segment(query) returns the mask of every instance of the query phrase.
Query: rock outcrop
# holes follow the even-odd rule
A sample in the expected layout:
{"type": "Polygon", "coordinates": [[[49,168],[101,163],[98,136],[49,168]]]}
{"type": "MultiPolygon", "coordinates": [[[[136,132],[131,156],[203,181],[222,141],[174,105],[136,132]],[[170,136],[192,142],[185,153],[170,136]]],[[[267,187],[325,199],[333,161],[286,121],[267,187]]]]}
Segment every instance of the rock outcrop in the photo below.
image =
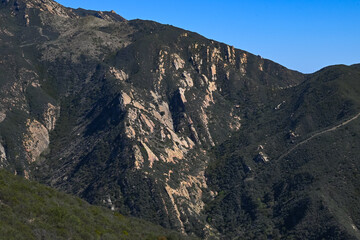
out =
{"type": "Polygon", "coordinates": [[[31,120],[29,118],[26,124],[27,128],[27,133],[24,135],[23,144],[28,156],[28,160],[30,163],[35,162],[40,155],[44,151],[48,148],[50,142],[48,129],[46,127],[36,120],[31,120]]]}
{"type": "Polygon", "coordinates": [[[59,116],[60,112],[60,107],[57,107],[53,105],[50,103],[48,103],[44,113],[43,116],[45,124],[45,126],[49,132],[55,129],[56,122],[59,116]]]}
{"type": "Polygon", "coordinates": [[[5,149],[1,143],[0,144],[0,168],[1,168],[5,167],[5,163],[7,160],[5,149]]]}
{"type": "Polygon", "coordinates": [[[0,112],[0,123],[4,121],[6,117],[6,114],[2,112],[0,112]]]}

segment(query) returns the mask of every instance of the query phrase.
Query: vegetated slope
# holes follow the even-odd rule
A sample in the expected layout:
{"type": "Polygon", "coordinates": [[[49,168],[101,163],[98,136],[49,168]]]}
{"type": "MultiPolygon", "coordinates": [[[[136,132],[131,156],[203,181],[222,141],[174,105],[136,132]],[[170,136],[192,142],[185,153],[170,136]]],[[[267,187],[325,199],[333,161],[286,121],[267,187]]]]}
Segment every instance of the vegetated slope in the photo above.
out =
{"type": "Polygon", "coordinates": [[[209,150],[226,139],[241,128],[239,102],[248,102],[252,95],[257,97],[259,103],[267,101],[269,89],[284,88],[301,83],[305,78],[302,74],[287,69],[273,62],[181,29],[148,21],[127,21],[110,13],[68,9],[51,1],[20,0],[16,1],[3,1],[1,7],[2,70],[1,107],[1,165],[28,178],[35,178],[67,192],[75,194],[92,203],[105,205],[122,213],[144,218],[191,235],[204,237],[217,236],[217,230],[206,222],[203,199],[216,196],[208,188],[204,174],[209,158],[209,150]]]}
{"type": "Polygon", "coordinates": [[[4,170],[0,170],[0,239],[8,240],[15,239],[55,239],[119,239],[186,239],[179,234],[148,222],[133,218],[129,218],[105,208],[93,206],[78,198],[54,190],[50,188],[34,182],[29,181],[14,175],[4,170]]]}
{"type": "Polygon", "coordinates": [[[332,66],[309,76],[298,73],[273,62],[221,43],[207,39],[197,34],[170,26],[143,20],[127,21],[113,12],[100,12],[66,8],[50,0],[10,0],[1,2],[0,15],[0,83],[0,165],[27,178],[33,178],[80,197],[91,203],[100,204],[127,215],[140,217],[187,234],[211,239],[246,238],[350,238],[356,235],[359,227],[356,212],[357,189],[355,185],[346,192],[334,182],[325,182],[335,178],[357,183],[356,169],[337,171],[340,163],[346,167],[357,163],[356,126],[350,134],[355,136],[343,139],[343,148],[337,150],[330,144],[339,143],[339,131],[356,125],[357,119],[333,131],[327,131],[359,114],[358,101],[359,66],[332,66]],[[325,138],[332,143],[322,146],[325,138]]]}
{"type": "Polygon", "coordinates": [[[215,148],[214,159],[207,170],[209,188],[219,192],[217,198],[207,203],[208,221],[212,223],[228,238],[253,239],[271,238],[318,239],[359,239],[359,217],[358,213],[360,194],[358,186],[359,176],[358,158],[360,151],[359,125],[360,101],[360,72],[356,66],[332,66],[308,76],[310,78],[298,86],[278,93],[276,101],[283,104],[279,107],[274,101],[273,107],[267,106],[248,116],[247,125],[243,125],[244,131],[215,148]]]}

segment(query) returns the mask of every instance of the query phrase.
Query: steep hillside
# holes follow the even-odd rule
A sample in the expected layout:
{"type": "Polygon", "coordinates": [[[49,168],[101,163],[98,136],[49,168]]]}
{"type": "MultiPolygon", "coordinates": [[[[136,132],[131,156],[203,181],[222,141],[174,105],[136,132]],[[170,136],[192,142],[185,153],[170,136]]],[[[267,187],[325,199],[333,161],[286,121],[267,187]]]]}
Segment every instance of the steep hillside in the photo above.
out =
{"type": "Polygon", "coordinates": [[[356,168],[338,170],[338,163],[345,167],[356,165],[357,145],[357,118],[359,111],[359,66],[332,66],[310,75],[289,70],[279,64],[225,44],[207,39],[195,33],[149,21],[136,20],[128,21],[113,12],[101,12],[66,8],[50,0],[2,0],[0,7],[0,165],[25,177],[37,180],[82,198],[91,203],[106,206],[125,215],[136,216],[189,235],[204,238],[286,238],[292,236],[314,238],[343,236],[349,238],[357,236],[358,218],[352,211],[356,209],[357,189],[355,185],[346,192],[334,183],[335,176],[350,182],[357,182],[356,168]],[[333,147],[349,134],[355,138],[346,137],[340,148],[333,147]]]}
{"type": "Polygon", "coordinates": [[[356,239],[360,237],[358,229],[359,216],[357,215],[360,197],[357,183],[359,179],[358,156],[360,152],[359,144],[360,100],[360,73],[357,67],[334,66],[322,70],[310,76],[308,80],[300,85],[277,94],[277,100],[281,105],[266,106],[247,116],[249,121],[243,126],[244,130],[215,148],[213,160],[206,172],[209,187],[220,194],[215,199],[207,202],[208,221],[215,225],[229,239],[239,235],[241,239],[250,239],[267,237],[276,238],[315,239],[356,239]]]}
{"type": "Polygon", "coordinates": [[[24,239],[28,240],[33,239],[119,239],[152,239],[157,240],[164,239],[184,239],[186,238],[177,233],[138,219],[129,218],[105,208],[92,206],[82,200],[54,190],[34,182],[31,182],[0,169],[0,239],[24,239]]]}

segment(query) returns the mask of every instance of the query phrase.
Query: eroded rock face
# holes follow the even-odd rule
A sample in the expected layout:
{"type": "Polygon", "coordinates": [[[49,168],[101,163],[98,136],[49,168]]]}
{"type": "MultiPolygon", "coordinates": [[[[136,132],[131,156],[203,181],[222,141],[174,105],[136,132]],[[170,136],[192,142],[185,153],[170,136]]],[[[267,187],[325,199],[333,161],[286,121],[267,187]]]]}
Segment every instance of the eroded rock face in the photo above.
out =
{"type": "Polygon", "coordinates": [[[27,152],[28,160],[30,163],[36,161],[39,156],[40,156],[42,152],[48,148],[50,142],[48,129],[38,121],[36,120],[30,120],[29,118],[26,124],[28,133],[24,135],[23,144],[26,151],[27,152]]]}
{"type": "Polygon", "coordinates": [[[53,105],[50,103],[48,103],[43,116],[45,122],[45,126],[49,132],[55,129],[56,122],[58,117],[60,113],[60,107],[57,107],[53,105]]]}
{"type": "Polygon", "coordinates": [[[110,68],[110,73],[114,75],[113,76],[117,79],[121,81],[124,81],[128,79],[129,78],[128,74],[126,74],[123,70],[119,70],[115,68],[110,68]]]}
{"type": "MultiPolygon", "coordinates": [[[[66,9],[61,5],[53,1],[49,1],[45,0],[46,1],[40,0],[32,0],[30,1],[24,1],[25,3],[26,8],[36,8],[42,11],[50,12],[52,14],[57,15],[63,17],[75,17],[75,14],[70,11],[69,11],[66,9]]],[[[28,17],[24,17],[27,18],[28,24],[29,22],[28,17]]]]}
{"type": "Polygon", "coordinates": [[[172,54],[173,62],[173,64],[176,70],[184,68],[185,62],[183,59],[182,60],[178,54],[172,54]]]}
{"type": "MultiPolygon", "coordinates": [[[[243,76],[247,74],[248,54],[239,52],[229,46],[218,46],[199,44],[189,48],[161,49],[154,49],[151,62],[143,52],[135,52],[137,58],[135,62],[127,62],[122,65],[108,66],[105,75],[110,71],[112,79],[119,80],[114,82],[120,99],[121,111],[125,114],[120,123],[123,128],[123,132],[118,139],[122,139],[127,144],[128,152],[122,153],[122,148],[115,151],[113,147],[109,146],[110,155],[100,161],[110,163],[124,160],[115,154],[124,154],[132,162],[121,171],[139,175],[151,183],[137,182],[136,186],[140,189],[146,189],[160,195],[161,201],[155,204],[154,208],[158,208],[161,215],[166,216],[160,223],[166,224],[186,234],[191,233],[194,226],[201,226],[197,234],[201,236],[217,234],[215,229],[204,220],[205,197],[213,198],[217,195],[208,189],[204,173],[210,157],[209,149],[215,146],[229,135],[240,130],[242,120],[239,114],[241,110],[237,104],[228,100],[222,93],[228,83],[237,84],[231,76],[243,76]],[[190,64],[185,64],[184,54],[190,54],[190,64]],[[137,76],[144,76],[151,72],[148,79],[138,79],[137,76]],[[150,186],[158,186],[166,192],[155,190],[150,186]],[[142,61],[146,58],[146,63],[139,65],[142,61]],[[203,59],[199,58],[204,55],[208,56],[203,59]],[[148,85],[144,90],[143,84],[148,85]]],[[[111,207],[115,209],[125,208],[121,204],[129,196],[121,195],[132,187],[111,184],[107,191],[100,194],[93,189],[90,194],[99,195],[99,203],[103,201],[102,195],[111,196],[112,202],[111,207]]],[[[112,126],[111,120],[106,120],[99,114],[95,119],[101,119],[109,124],[94,134],[94,140],[87,140],[87,152],[96,151],[96,146],[99,136],[105,136],[112,133],[117,126],[112,126]]],[[[57,172],[53,179],[55,185],[59,184],[66,189],[71,188],[74,183],[62,173],[57,172]],[[65,182],[57,179],[66,179],[65,182]]],[[[71,157],[76,164],[91,161],[94,157],[84,160],[82,156],[87,154],[81,153],[71,157]]],[[[95,176],[86,174],[90,183],[83,182],[90,189],[95,182],[95,176]]],[[[139,210],[135,213],[149,219],[149,212],[139,210]]],[[[140,205],[133,203],[128,212],[134,211],[133,207],[141,209],[140,205]]],[[[123,177],[117,177],[115,182],[124,181],[123,177]]],[[[58,153],[57,158],[69,158],[58,153]]],[[[104,93],[98,93],[105,98],[104,93]]],[[[92,106],[98,106],[96,101],[92,106]]],[[[86,164],[80,167],[86,169],[86,164]]]]}
{"type": "Polygon", "coordinates": [[[248,61],[247,58],[247,54],[245,53],[243,53],[240,58],[240,71],[243,76],[246,74],[247,62],[248,61]]]}
{"type": "Polygon", "coordinates": [[[6,117],[6,114],[2,112],[0,112],[0,123],[4,121],[6,117]]]}
{"type": "Polygon", "coordinates": [[[265,163],[270,161],[269,157],[263,152],[262,151],[256,156],[255,160],[258,161],[260,161],[265,163]]]}
{"type": "MultiPolygon", "coordinates": [[[[166,184],[165,188],[170,198],[174,208],[176,216],[181,226],[180,230],[182,233],[186,233],[185,228],[188,223],[189,225],[189,218],[192,214],[192,216],[201,217],[201,212],[204,208],[205,204],[203,201],[203,189],[207,189],[206,181],[204,176],[204,172],[200,172],[198,176],[188,176],[188,178],[181,181],[177,188],[173,188],[166,184]]],[[[214,230],[210,228],[206,231],[206,235],[210,233],[214,230]]],[[[169,172],[169,181],[171,174],[169,172]]]]}
{"type": "Polygon", "coordinates": [[[2,144],[0,142],[0,168],[4,167],[4,164],[7,160],[6,153],[4,148],[2,144]]]}

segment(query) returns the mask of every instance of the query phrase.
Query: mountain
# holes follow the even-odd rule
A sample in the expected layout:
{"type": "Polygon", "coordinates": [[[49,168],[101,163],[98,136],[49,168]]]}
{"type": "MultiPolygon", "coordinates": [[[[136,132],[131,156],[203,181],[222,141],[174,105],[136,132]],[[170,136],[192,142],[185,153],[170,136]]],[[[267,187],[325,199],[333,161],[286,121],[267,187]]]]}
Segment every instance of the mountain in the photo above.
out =
{"type": "Polygon", "coordinates": [[[358,149],[359,84],[360,65],[327,67],[313,74],[301,74],[261,57],[203,37],[195,33],[150,21],[136,20],[128,21],[113,12],[101,12],[66,8],[50,0],[3,0],[0,9],[0,137],[0,165],[19,175],[45,183],[55,188],[80,197],[93,204],[106,206],[117,212],[145,219],[188,235],[208,239],[359,239],[360,218],[357,213],[359,195],[356,183],[359,179],[357,163],[358,149]]]}
{"type": "Polygon", "coordinates": [[[3,170],[0,170],[0,215],[1,213],[0,225],[1,239],[24,239],[28,240],[33,239],[139,239],[186,239],[174,231],[166,230],[153,224],[137,219],[129,218],[105,208],[92,206],[82,200],[54,190],[50,188],[37,183],[28,181],[3,170]]]}
{"type": "Polygon", "coordinates": [[[235,135],[215,148],[214,157],[207,170],[208,185],[215,191],[220,192],[219,197],[206,206],[210,222],[224,234],[232,238],[251,239],[257,236],[269,236],[273,238],[300,239],[359,239],[358,224],[359,219],[358,212],[359,191],[358,184],[359,125],[359,106],[360,74],[358,66],[332,66],[309,76],[307,80],[297,86],[277,94],[279,105],[269,105],[255,111],[251,109],[246,125],[235,135]]]}

